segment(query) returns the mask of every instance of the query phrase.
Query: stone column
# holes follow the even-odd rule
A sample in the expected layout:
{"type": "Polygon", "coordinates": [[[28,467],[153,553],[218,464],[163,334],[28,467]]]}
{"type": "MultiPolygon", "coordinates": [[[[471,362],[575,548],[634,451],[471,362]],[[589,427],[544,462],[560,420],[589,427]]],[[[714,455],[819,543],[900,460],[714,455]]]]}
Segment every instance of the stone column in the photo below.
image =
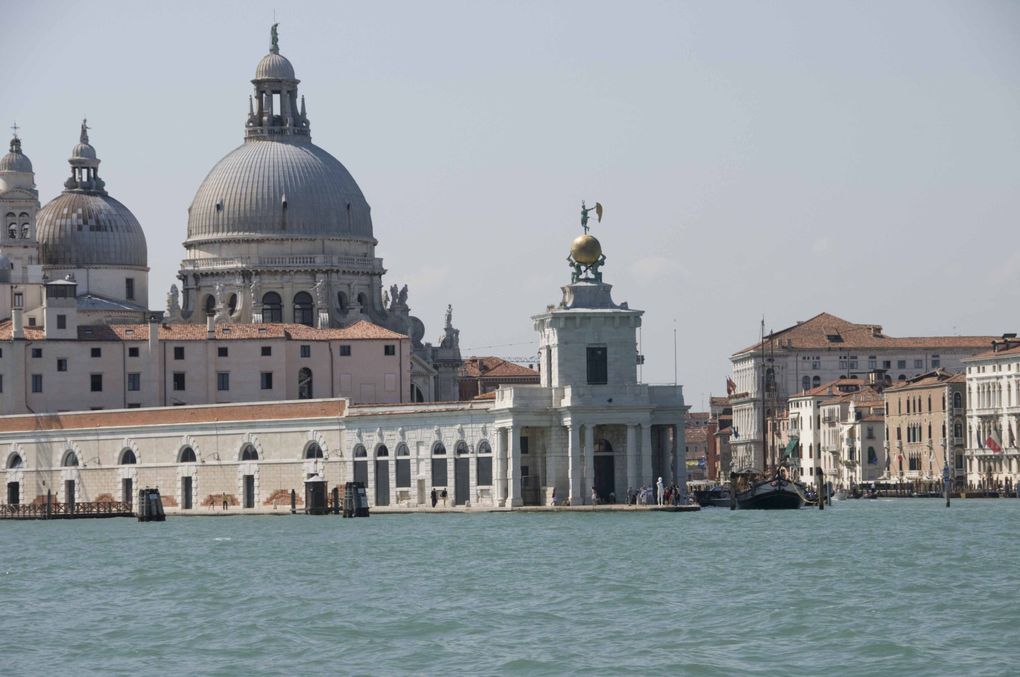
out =
{"type": "Polygon", "coordinates": [[[637,426],[634,424],[628,424],[626,430],[626,464],[627,482],[628,488],[637,490],[640,485],[637,443],[637,426]]]}
{"type": "Polygon", "coordinates": [[[367,480],[366,493],[367,493],[370,506],[376,507],[376,493],[375,468],[376,456],[374,451],[368,453],[367,464],[367,480]]]}
{"type": "Polygon", "coordinates": [[[549,489],[555,490],[558,470],[557,457],[560,440],[559,435],[555,435],[554,431],[558,432],[558,429],[550,428],[547,431],[547,443],[545,446],[545,477],[544,486],[547,488],[546,495],[542,497],[542,502],[547,503],[549,494],[549,489]]]}
{"type": "Polygon", "coordinates": [[[496,454],[494,472],[494,499],[497,506],[504,506],[507,495],[506,475],[507,471],[507,453],[506,432],[506,428],[496,428],[496,454]]]}
{"type": "Polygon", "coordinates": [[[654,484],[656,479],[653,475],[651,426],[650,422],[642,424],[639,466],[639,472],[642,479],[642,484],[654,484]]]}
{"type": "Polygon", "coordinates": [[[520,426],[512,424],[508,431],[510,437],[509,444],[508,471],[508,482],[507,505],[511,507],[523,505],[521,489],[520,458],[520,426]]]}
{"type": "Polygon", "coordinates": [[[675,450],[674,457],[675,459],[674,480],[679,487],[681,499],[686,500],[687,494],[686,486],[687,478],[685,429],[682,421],[674,424],[674,442],[675,450]]]}
{"type": "Polygon", "coordinates": [[[569,493],[568,497],[571,505],[582,505],[580,461],[580,436],[579,423],[575,422],[567,427],[568,445],[567,453],[568,457],[568,479],[569,493]]]}
{"type": "Polygon", "coordinates": [[[591,500],[591,494],[594,483],[593,460],[593,441],[594,425],[585,425],[584,429],[583,460],[583,467],[584,483],[582,487],[582,501],[585,505],[591,500]]]}

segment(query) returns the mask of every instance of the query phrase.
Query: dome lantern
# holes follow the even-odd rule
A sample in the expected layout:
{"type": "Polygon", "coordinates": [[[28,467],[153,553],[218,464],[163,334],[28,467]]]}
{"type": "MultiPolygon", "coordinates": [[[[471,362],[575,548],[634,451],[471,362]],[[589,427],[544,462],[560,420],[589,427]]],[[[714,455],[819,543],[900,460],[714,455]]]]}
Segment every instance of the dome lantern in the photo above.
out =
{"type": "Polygon", "coordinates": [[[250,103],[245,135],[247,139],[260,139],[286,137],[296,140],[310,139],[309,123],[305,113],[303,101],[298,105],[298,85],[300,81],[296,78],[294,68],[288,59],[279,53],[277,24],[273,24],[271,31],[271,46],[269,52],[260,60],[252,83],[255,87],[254,106],[250,103]]]}

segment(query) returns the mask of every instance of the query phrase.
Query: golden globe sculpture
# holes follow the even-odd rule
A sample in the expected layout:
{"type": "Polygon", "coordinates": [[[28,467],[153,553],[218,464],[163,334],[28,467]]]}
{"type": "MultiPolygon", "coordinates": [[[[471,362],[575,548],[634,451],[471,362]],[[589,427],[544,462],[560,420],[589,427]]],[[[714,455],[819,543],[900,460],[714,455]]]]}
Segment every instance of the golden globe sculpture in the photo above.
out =
{"type": "Polygon", "coordinates": [[[575,238],[571,244],[570,253],[573,260],[585,266],[589,266],[597,262],[602,254],[601,245],[597,238],[586,233],[575,238]]]}

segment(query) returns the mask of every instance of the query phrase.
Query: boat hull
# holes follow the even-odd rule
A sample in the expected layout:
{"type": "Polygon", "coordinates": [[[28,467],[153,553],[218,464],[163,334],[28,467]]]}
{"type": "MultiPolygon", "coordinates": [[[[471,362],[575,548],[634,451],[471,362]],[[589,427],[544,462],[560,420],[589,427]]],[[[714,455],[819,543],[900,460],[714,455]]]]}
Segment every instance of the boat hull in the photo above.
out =
{"type": "Polygon", "coordinates": [[[804,505],[804,495],[794,483],[780,479],[775,479],[770,481],[757,482],[749,489],[736,495],[737,507],[742,510],[755,509],[759,510],[798,509],[804,505]]]}

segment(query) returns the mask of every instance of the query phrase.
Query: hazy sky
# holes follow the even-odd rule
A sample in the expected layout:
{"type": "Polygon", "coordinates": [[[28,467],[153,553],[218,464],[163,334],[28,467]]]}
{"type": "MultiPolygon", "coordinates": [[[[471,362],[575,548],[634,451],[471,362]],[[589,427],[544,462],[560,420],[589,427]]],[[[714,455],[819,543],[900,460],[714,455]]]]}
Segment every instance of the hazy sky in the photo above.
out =
{"type": "Polygon", "coordinates": [[[313,140],[347,165],[369,200],[388,283],[410,284],[409,302],[433,340],[441,333],[443,309],[451,302],[465,354],[531,355],[537,348],[530,316],[559,300],[581,199],[605,204],[605,221],[594,228],[608,256],[605,275],[617,299],[644,310],[645,381],[673,382],[673,327],[678,329],[679,379],[696,408],[709,392],[722,392],[730,353],[755,340],[761,314],[775,330],[825,310],[857,322],[880,323],[890,335],[993,334],[1018,329],[1020,176],[1020,3],[1012,2],[287,2],[17,2],[1,1],[0,119],[18,122],[44,204],[59,192],[83,114],[88,116],[107,189],[137,215],[149,239],[150,306],[161,309],[183,254],[187,209],[199,184],[216,161],[241,142],[254,68],[267,49],[275,4],[282,52],[295,66],[308,107],[313,140]]]}

